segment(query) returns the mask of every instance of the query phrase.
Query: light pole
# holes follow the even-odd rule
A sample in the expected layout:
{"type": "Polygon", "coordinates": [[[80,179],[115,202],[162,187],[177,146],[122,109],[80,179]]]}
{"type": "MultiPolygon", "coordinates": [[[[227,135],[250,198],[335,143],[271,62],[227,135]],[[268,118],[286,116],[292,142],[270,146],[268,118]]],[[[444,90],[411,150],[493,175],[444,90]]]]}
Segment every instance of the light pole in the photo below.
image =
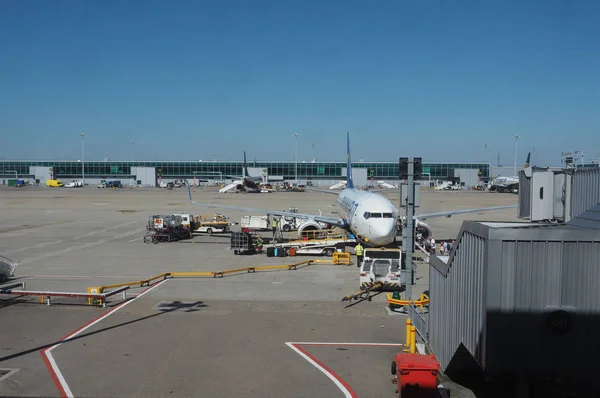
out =
{"type": "Polygon", "coordinates": [[[518,141],[520,137],[519,135],[514,135],[513,137],[515,140],[515,146],[514,165],[514,176],[517,176],[517,165],[518,147],[518,141]]]}
{"type": "Polygon", "coordinates": [[[82,154],[82,183],[84,188],[85,186],[85,172],[84,167],[85,163],[84,154],[84,138],[86,134],[85,133],[81,133],[80,136],[81,136],[82,154]]]}
{"type": "Polygon", "coordinates": [[[298,161],[297,157],[298,153],[298,138],[299,134],[297,133],[294,134],[296,140],[295,145],[295,182],[298,183],[298,171],[297,166],[298,161]]]}
{"type": "MultiPolygon", "coordinates": [[[[488,161],[487,154],[487,150],[490,145],[489,143],[485,143],[481,145],[484,147],[484,159],[487,164],[488,161]]],[[[488,177],[492,176],[491,175],[491,161],[490,164],[488,172],[488,177]]]]}
{"type": "Polygon", "coordinates": [[[134,147],[135,141],[133,140],[131,140],[130,143],[132,146],[132,163],[134,160],[134,147]]]}

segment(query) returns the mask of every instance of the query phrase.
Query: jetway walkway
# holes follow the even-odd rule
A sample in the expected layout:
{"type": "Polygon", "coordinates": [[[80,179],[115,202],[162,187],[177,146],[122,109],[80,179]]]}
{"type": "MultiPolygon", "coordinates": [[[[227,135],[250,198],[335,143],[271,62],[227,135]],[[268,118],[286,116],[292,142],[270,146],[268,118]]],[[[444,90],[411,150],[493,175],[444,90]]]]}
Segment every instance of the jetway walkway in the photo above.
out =
{"type": "Polygon", "coordinates": [[[178,272],[167,272],[145,279],[127,282],[108,285],[88,287],[87,292],[69,292],[47,291],[42,290],[30,291],[25,290],[26,283],[22,282],[4,286],[0,286],[0,294],[23,296],[40,296],[40,303],[52,304],[51,297],[67,297],[86,298],[89,305],[98,306],[105,308],[107,303],[106,299],[119,293],[123,293],[123,300],[127,300],[126,291],[134,287],[146,287],[157,282],[165,279],[198,277],[222,278],[228,275],[243,273],[254,273],[258,271],[281,270],[297,270],[314,263],[333,264],[347,264],[347,258],[337,256],[331,259],[316,259],[306,260],[292,264],[284,265],[265,265],[218,271],[178,272]]]}

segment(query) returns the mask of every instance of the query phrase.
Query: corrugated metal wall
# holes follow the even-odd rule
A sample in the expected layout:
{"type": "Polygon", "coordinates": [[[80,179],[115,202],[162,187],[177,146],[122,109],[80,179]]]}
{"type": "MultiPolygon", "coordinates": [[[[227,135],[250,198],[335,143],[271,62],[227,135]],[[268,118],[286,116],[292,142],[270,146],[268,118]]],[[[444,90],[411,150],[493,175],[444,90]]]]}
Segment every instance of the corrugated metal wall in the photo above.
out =
{"type": "Polygon", "coordinates": [[[597,232],[564,226],[532,228],[502,228],[482,227],[480,223],[469,223],[471,227],[464,227],[456,252],[450,260],[446,275],[434,267],[430,267],[430,284],[429,345],[445,371],[461,342],[482,367],[491,372],[539,371],[556,371],[571,372],[600,369],[597,356],[600,350],[600,236],[597,232]],[[573,315],[573,325],[564,335],[553,333],[547,322],[548,314],[558,309],[564,309],[573,315]]]}
{"type": "Polygon", "coordinates": [[[571,210],[571,217],[575,217],[600,202],[600,171],[599,167],[594,169],[579,169],[573,174],[572,181],[571,210]]]}
{"type": "MultiPolygon", "coordinates": [[[[580,369],[598,369],[597,354],[600,347],[600,331],[598,327],[600,314],[600,268],[597,263],[600,256],[600,242],[520,241],[504,241],[498,244],[501,252],[490,252],[490,259],[498,258],[489,262],[489,275],[492,280],[498,278],[501,282],[499,302],[488,301],[487,306],[486,334],[487,338],[485,365],[488,370],[499,371],[535,370],[540,371],[560,371],[580,369]],[[545,323],[546,314],[560,308],[568,309],[575,314],[573,328],[563,336],[552,334],[545,323]]],[[[585,231],[580,239],[584,239],[585,231]]]]}
{"type": "Polygon", "coordinates": [[[481,344],[480,337],[483,328],[484,310],[483,304],[485,239],[469,232],[464,232],[458,243],[457,249],[452,259],[452,265],[446,276],[434,269],[430,270],[430,287],[431,301],[429,313],[429,343],[443,369],[448,365],[460,343],[464,344],[467,349],[473,354],[481,352],[481,344]]]}
{"type": "Polygon", "coordinates": [[[531,187],[532,183],[531,178],[526,177],[524,171],[519,171],[519,183],[518,206],[518,218],[529,218],[531,215],[531,187]]]}

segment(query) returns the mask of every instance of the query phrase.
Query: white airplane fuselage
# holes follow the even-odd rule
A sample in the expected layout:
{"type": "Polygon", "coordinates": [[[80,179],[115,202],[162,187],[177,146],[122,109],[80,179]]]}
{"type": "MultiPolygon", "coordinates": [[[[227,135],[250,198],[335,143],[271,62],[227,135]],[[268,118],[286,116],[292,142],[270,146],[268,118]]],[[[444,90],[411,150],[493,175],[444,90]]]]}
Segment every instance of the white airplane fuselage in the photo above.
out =
{"type": "Polygon", "coordinates": [[[337,200],[338,214],[346,223],[346,227],[361,240],[370,245],[377,246],[384,246],[393,242],[397,232],[398,213],[396,208],[390,200],[378,194],[366,191],[359,190],[352,188],[348,188],[339,193],[337,200]]]}
{"type": "Polygon", "coordinates": [[[494,181],[495,184],[498,185],[503,185],[519,183],[519,178],[517,177],[512,177],[498,176],[494,181]]]}

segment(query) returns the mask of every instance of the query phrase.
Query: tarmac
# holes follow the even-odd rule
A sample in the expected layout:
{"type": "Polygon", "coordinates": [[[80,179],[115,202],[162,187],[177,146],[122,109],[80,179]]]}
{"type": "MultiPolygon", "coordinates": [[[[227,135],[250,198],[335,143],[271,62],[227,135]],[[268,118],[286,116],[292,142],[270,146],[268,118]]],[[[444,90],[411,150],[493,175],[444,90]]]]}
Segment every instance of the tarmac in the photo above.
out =
{"type": "MultiPolygon", "coordinates": [[[[0,296],[0,310],[4,319],[0,327],[0,396],[155,397],[175,396],[324,397],[346,396],[373,397],[396,396],[390,364],[404,341],[405,316],[390,312],[383,295],[349,306],[340,298],[359,290],[357,265],[312,264],[300,269],[237,274],[220,278],[174,278],[129,290],[126,302],[118,295],[111,298],[106,309],[89,306],[83,298],[55,298],[51,306],[41,304],[38,297],[0,296]]],[[[142,241],[149,215],[182,212],[207,215],[219,212],[239,223],[242,212],[190,206],[186,189],[137,188],[133,189],[61,188],[32,187],[18,188],[0,186],[0,254],[21,262],[11,283],[26,282],[27,290],[86,292],[88,287],[143,279],[168,271],[219,271],[250,266],[289,264],[312,257],[268,258],[264,255],[235,256],[229,248],[229,237],[204,235],[175,243],[147,244],[142,241]]],[[[220,194],[215,187],[193,188],[194,201],[281,210],[294,206],[304,213],[335,214],[334,196],[318,193],[220,194]]],[[[467,191],[421,191],[421,213],[515,204],[517,195],[467,191]]],[[[455,238],[463,220],[516,221],[516,208],[427,220],[434,230],[435,240],[455,238]]],[[[428,289],[428,272],[426,264],[418,264],[414,296],[428,289]]],[[[398,193],[393,191],[387,195],[397,204],[398,193]]]]}

